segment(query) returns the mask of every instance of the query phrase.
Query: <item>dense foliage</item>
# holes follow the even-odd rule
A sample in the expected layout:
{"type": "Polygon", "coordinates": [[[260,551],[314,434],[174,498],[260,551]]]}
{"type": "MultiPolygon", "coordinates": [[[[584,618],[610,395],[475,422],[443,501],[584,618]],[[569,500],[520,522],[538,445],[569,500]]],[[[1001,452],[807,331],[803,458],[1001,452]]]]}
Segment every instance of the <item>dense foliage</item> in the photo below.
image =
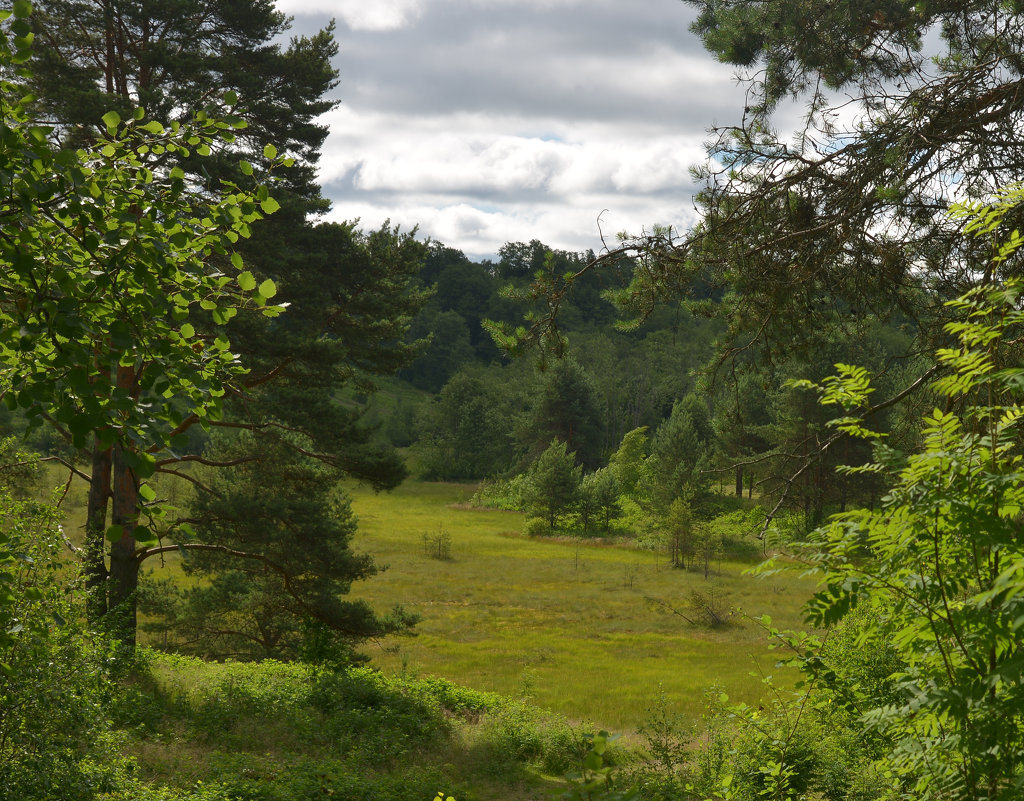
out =
{"type": "Polygon", "coordinates": [[[13,801],[30,798],[42,801],[74,801],[96,797],[122,769],[116,739],[108,725],[109,684],[114,666],[109,648],[96,637],[83,631],[76,621],[84,614],[81,577],[69,576],[61,558],[60,513],[53,505],[31,500],[16,500],[5,490],[0,492],[0,723],[0,800],[13,801]]]}
{"type": "MultiPolygon", "coordinates": [[[[200,112],[188,126],[147,121],[141,108],[126,121],[113,111],[104,116],[105,135],[89,149],[63,150],[50,143],[48,129],[31,125],[19,85],[9,82],[0,88],[9,132],[2,145],[7,179],[12,188],[1,211],[8,234],[0,248],[7,267],[2,277],[0,383],[8,408],[22,408],[31,426],[52,425],[74,448],[92,448],[90,534],[87,552],[97,608],[121,607],[120,637],[134,637],[134,600],[139,566],[159,537],[152,523],[160,510],[142,507],[156,495],[141,482],[153,475],[158,455],[170,451],[189,420],[205,423],[219,416],[223,397],[245,372],[230,349],[223,328],[241,306],[251,305],[272,316],[282,309],[267,302],[277,292],[273,281],[258,283],[232,248],[253,222],[278,207],[264,187],[249,192],[225,183],[218,194],[198,195],[190,190],[182,170],[163,166],[164,153],[193,153],[199,158],[245,123],[239,120],[219,121],[200,112]],[[229,266],[229,274],[210,271],[208,261],[220,255],[229,266]],[[111,541],[109,569],[103,566],[103,537],[111,541]],[[208,319],[206,336],[198,334],[195,319],[208,319]]],[[[27,22],[17,17],[11,28],[16,35],[27,22]]],[[[24,59],[9,49],[3,54],[8,62],[24,59]]]]}
{"type": "MultiPolygon", "coordinates": [[[[204,489],[191,475],[187,462],[216,463],[200,452],[210,427],[244,428],[256,435],[242,459],[257,460],[260,435],[288,428],[307,438],[306,452],[335,470],[391,489],[406,475],[395,450],[372,440],[359,404],[339,405],[334,396],[347,383],[370,387],[369,375],[392,372],[416,354],[419,344],[404,340],[410,317],[426,296],[411,285],[426,252],[423,244],[387,225],[365,235],[352,224],[311,224],[306,216],[325,210],[313,172],[327,130],[314,119],[334,104],[324,96],[336,80],[332,29],[278,43],[290,22],[268,2],[152,3],[45,0],[34,8],[15,2],[18,59],[27,60],[33,36],[38,49],[29,69],[6,88],[12,133],[10,228],[21,233],[5,245],[12,269],[3,277],[5,398],[32,426],[49,425],[88,466],[79,473],[89,479],[87,542],[84,551],[94,621],[117,609],[119,618],[106,620],[126,643],[134,642],[139,565],[168,548],[165,538],[193,548],[180,516],[161,516],[150,480],[156,474],[173,474],[204,489]],[[285,321],[268,319],[287,305],[292,311],[285,321]],[[42,264],[48,245],[59,255],[42,264]],[[273,170],[274,196],[265,188],[273,170]],[[260,219],[276,211],[276,223],[260,219]]],[[[223,550],[276,565],[277,582],[294,579],[312,569],[293,551],[286,571],[269,551],[254,552],[219,541],[223,550]]],[[[307,598],[299,605],[309,614],[325,606],[307,598]]]]}

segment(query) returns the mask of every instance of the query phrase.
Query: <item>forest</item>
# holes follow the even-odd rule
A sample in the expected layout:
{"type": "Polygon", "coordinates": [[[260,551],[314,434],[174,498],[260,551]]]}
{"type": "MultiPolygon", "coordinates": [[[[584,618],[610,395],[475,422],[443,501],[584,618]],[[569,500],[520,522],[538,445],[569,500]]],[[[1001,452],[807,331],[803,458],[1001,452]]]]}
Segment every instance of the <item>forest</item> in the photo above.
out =
{"type": "Polygon", "coordinates": [[[270,0],[12,0],[0,10],[0,801],[298,801],[330,797],[366,801],[475,801],[552,796],[572,801],[1008,801],[1024,796],[1024,441],[1021,436],[1024,219],[1024,4],[1019,0],[684,0],[699,11],[692,30],[712,55],[744,72],[749,90],[737,124],[713,130],[690,231],[656,227],[592,253],[510,240],[488,261],[396,226],[330,222],[316,170],[337,79],[335,26],[299,36],[270,0]],[[806,110],[798,137],[774,129],[774,113],[794,100],[806,110]]]}

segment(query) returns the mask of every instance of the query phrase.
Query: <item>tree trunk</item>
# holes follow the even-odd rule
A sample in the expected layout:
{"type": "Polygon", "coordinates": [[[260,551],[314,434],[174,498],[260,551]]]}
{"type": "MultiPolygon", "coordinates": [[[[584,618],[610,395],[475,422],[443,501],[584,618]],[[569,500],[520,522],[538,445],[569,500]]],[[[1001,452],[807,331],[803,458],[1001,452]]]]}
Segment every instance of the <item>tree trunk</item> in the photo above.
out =
{"type": "MultiPolygon", "coordinates": [[[[136,555],[137,543],[132,534],[138,522],[139,499],[139,481],[135,470],[127,460],[129,444],[123,441],[115,444],[113,448],[111,476],[112,524],[123,529],[121,538],[111,544],[108,589],[108,616],[111,624],[108,629],[114,637],[131,650],[136,645],[138,576],[141,563],[136,555]]],[[[116,386],[137,397],[137,376],[132,366],[118,365],[116,373],[116,386]]]]}
{"type": "Polygon", "coordinates": [[[87,595],[87,615],[90,625],[96,626],[108,610],[107,595],[108,572],[105,562],[105,537],[108,508],[111,491],[111,449],[102,449],[98,440],[93,445],[91,472],[87,506],[84,570],[87,595]]]}
{"type": "Polygon", "coordinates": [[[735,469],[735,496],[741,498],[743,497],[743,491],[744,485],[743,481],[744,477],[742,465],[737,465],[735,469]]]}
{"type": "Polygon", "coordinates": [[[124,446],[120,443],[114,446],[112,464],[112,524],[123,527],[123,536],[111,545],[109,580],[109,616],[111,620],[110,632],[128,648],[134,648],[136,641],[138,576],[140,563],[135,554],[136,542],[132,535],[138,516],[138,482],[135,472],[126,464],[124,446]]]}
{"type": "Polygon", "coordinates": [[[113,95],[115,90],[114,73],[114,66],[115,52],[114,43],[115,39],[112,0],[108,0],[104,4],[104,35],[105,53],[104,72],[106,93],[113,95]]]}

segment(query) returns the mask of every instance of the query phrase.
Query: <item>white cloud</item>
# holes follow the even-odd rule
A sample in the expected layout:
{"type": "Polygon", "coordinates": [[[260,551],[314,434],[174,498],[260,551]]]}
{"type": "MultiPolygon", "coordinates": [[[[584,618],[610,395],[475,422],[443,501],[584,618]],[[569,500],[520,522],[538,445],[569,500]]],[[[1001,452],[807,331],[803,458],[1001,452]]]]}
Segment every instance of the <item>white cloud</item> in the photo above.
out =
{"type": "Polygon", "coordinates": [[[335,15],[346,24],[338,28],[341,106],[324,117],[330,129],[319,166],[325,194],[333,201],[332,219],[360,218],[370,228],[389,218],[475,256],[493,255],[505,241],[539,239],[554,247],[576,250],[602,247],[597,217],[611,245],[618,230],[636,233],[657,223],[685,227],[693,222],[691,165],[703,161],[707,126],[735,120],[743,102],[727,68],[706,55],[687,27],[692,16],[686,6],[665,0],[457,0],[300,0],[277,0],[311,29],[335,15]]]}
{"type": "Polygon", "coordinates": [[[471,192],[493,194],[536,191],[557,195],[606,189],[648,192],[664,191],[688,181],[687,167],[703,158],[702,136],[651,131],[644,126],[578,125],[552,119],[490,118],[478,115],[445,115],[405,118],[400,115],[362,113],[342,108],[325,117],[331,131],[321,163],[321,180],[330,183],[354,172],[354,187],[361,191],[432,191],[443,193],[471,192]],[[508,132],[543,130],[545,135],[508,132]]]}
{"type": "Polygon", "coordinates": [[[691,207],[613,195],[594,195],[572,206],[520,204],[506,204],[500,207],[480,208],[464,202],[444,206],[433,197],[407,196],[381,204],[366,200],[342,201],[336,204],[328,218],[339,220],[359,219],[365,229],[375,228],[387,219],[407,230],[417,226],[420,237],[434,239],[462,250],[472,258],[494,258],[499,247],[507,241],[527,241],[540,239],[552,247],[580,251],[617,246],[616,235],[622,230],[634,235],[657,224],[687,227],[696,218],[691,207]]]}
{"type": "Polygon", "coordinates": [[[318,14],[336,18],[354,31],[390,31],[404,27],[419,17],[423,10],[423,0],[277,0],[276,4],[279,10],[287,14],[313,15],[318,14]]]}

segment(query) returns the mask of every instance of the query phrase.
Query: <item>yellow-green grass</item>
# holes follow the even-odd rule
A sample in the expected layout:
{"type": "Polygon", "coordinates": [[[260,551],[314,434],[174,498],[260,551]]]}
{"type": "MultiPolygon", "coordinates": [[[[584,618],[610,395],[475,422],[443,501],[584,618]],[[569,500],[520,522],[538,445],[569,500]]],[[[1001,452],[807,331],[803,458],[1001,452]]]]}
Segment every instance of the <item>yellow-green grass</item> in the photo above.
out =
{"type": "MultiPolygon", "coordinates": [[[[814,584],[793,570],[763,580],[747,574],[749,563],[716,562],[709,582],[700,572],[671,569],[662,555],[623,546],[521,537],[522,514],[474,509],[464,504],[475,488],[471,485],[409,482],[391,493],[376,494],[364,487],[348,486],[360,526],[353,545],[389,567],[378,576],[353,586],[352,596],[366,599],[381,612],[398,603],[422,616],[414,637],[394,637],[362,648],[382,670],[444,677],[473,688],[526,698],[575,720],[625,732],[635,728],[661,693],[675,709],[696,720],[704,710],[704,690],[719,688],[735,700],[756,701],[762,692],[761,675],[774,674],[788,680],[775,666],[778,654],[768,648],[764,632],[749,619],[768,613],[779,627],[800,627],[800,608],[814,584]],[[692,590],[705,591],[711,586],[725,594],[725,607],[737,609],[733,624],[716,631],[693,627],[669,608],[688,614],[687,600],[692,590]],[[440,561],[425,554],[423,535],[435,536],[443,531],[451,537],[451,560],[440,561]]],[[[76,478],[63,505],[67,513],[65,529],[72,542],[82,542],[86,484],[76,478]]],[[[156,575],[186,582],[177,553],[146,564],[156,575]]],[[[48,484],[66,480],[54,470],[48,484]]]]}
{"type": "Polygon", "coordinates": [[[361,521],[354,545],[390,567],[385,572],[353,587],[353,594],[383,610],[398,602],[422,616],[415,638],[393,638],[366,649],[380,669],[444,677],[477,689],[530,698],[537,704],[578,720],[622,731],[636,728],[662,693],[673,707],[695,720],[704,711],[705,690],[725,691],[731,699],[755,702],[763,692],[761,676],[776,673],[777,653],[768,649],[764,632],[747,618],[769,614],[781,627],[799,627],[801,606],[814,585],[793,570],[763,580],[745,574],[750,565],[727,562],[714,565],[713,576],[668,568],[663,556],[626,547],[524,538],[518,534],[524,520],[520,514],[466,508],[462,503],[473,487],[409,482],[388,495],[353,488],[353,506],[361,521]],[[733,624],[714,631],[692,626],[666,607],[688,614],[687,601],[692,590],[705,591],[712,586],[726,594],[726,606],[737,609],[733,624]],[[436,535],[443,530],[451,537],[451,561],[440,561],[425,554],[423,534],[436,535]]]}

